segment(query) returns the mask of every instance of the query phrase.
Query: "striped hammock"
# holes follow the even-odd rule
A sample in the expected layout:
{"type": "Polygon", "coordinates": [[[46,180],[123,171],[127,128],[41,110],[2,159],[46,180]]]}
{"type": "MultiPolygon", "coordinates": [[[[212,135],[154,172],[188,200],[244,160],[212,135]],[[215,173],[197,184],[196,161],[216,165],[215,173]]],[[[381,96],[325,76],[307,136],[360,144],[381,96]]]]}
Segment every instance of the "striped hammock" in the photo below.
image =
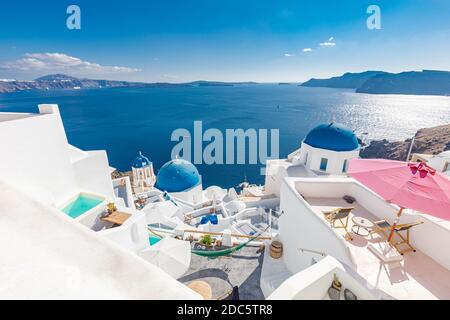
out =
{"type": "MultiPolygon", "coordinates": [[[[260,231],[255,237],[251,238],[246,242],[244,243],[230,248],[219,250],[210,251],[206,250],[200,250],[192,249],[191,252],[199,256],[214,258],[218,257],[223,256],[229,255],[240,250],[245,247],[250,243],[255,240],[258,239],[265,230],[264,231],[260,231]]],[[[266,230],[268,229],[267,227],[266,230]]]]}

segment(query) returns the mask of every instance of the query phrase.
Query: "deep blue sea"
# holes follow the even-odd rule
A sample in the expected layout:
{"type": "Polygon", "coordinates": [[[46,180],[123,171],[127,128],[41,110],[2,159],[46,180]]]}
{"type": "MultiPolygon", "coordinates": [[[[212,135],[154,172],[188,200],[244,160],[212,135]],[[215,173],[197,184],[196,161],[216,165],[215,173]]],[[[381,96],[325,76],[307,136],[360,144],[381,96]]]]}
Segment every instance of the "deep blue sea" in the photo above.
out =
{"type": "MultiPolygon", "coordinates": [[[[172,131],[178,128],[185,128],[192,132],[194,120],[202,120],[204,129],[216,128],[225,133],[225,129],[248,128],[280,129],[280,156],[284,157],[298,147],[308,131],[320,123],[332,121],[344,123],[352,128],[360,135],[368,133],[368,139],[404,139],[410,137],[420,128],[450,123],[450,97],[358,94],[350,90],[319,88],[307,88],[290,85],[241,85],[229,87],[131,88],[83,90],[39,91],[0,94],[0,112],[37,112],[37,105],[41,103],[55,103],[59,105],[69,142],[83,150],[107,149],[110,165],[123,171],[129,170],[133,159],[140,150],[153,161],[156,172],[170,158],[172,147],[177,143],[170,140],[172,131]]],[[[264,177],[260,175],[260,165],[198,165],[205,186],[218,185],[225,187],[234,186],[243,181],[245,176],[251,183],[263,183],[264,177]]]]}

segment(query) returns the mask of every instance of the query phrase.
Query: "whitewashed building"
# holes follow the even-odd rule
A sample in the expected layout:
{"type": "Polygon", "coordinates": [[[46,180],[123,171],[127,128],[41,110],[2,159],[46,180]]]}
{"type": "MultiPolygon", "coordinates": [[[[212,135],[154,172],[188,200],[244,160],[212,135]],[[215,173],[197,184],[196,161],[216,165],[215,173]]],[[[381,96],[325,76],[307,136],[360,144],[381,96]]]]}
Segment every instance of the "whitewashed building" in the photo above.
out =
{"type": "Polygon", "coordinates": [[[152,162],[145,156],[140,151],[138,155],[134,160],[132,165],[133,187],[135,192],[138,193],[143,192],[151,188],[155,185],[156,179],[153,168],[152,162]]]}
{"type": "Polygon", "coordinates": [[[173,159],[162,166],[158,172],[156,184],[156,188],[164,192],[168,192],[172,196],[194,207],[205,200],[203,193],[202,180],[197,168],[189,161],[182,159],[173,159]]]}
{"type": "MultiPolygon", "coordinates": [[[[176,280],[165,271],[146,261],[142,254],[148,251],[150,246],[145,213],[136,211],[132,205],[128,207],[123,204],[131,201],[129,195],[119,198],[110,174],[114,169],[109,167],[106,151],[84,151],[69,145],[57,105],[39,105],[39,113],[0,113],[0,200],[0,251],[2,255],[0,262],[0,299],[201,299],[201,296],[176,280]],[[113,223],[105,222],[101,218],[108,202],[114,202],[122,213],[130,216],[122,225],[113,227],[113,223]]],[[[128,178],[123,180],[128,185],[122,188],[122,193],[131,189],[128,178]]]]}
{"type": "Polygon", "coordinates": [[[333,123],[321,124],[310,131],[302,142],[301,147],[289,155],[287,159],[267,160],[265,184],[265,190],[266,194],[274,194],[279,196],[279,192],[283,178],[288,177],[307,177],[340,175],[346,175],[347,168],[350,160],[359,157],[360,145],[357,137],[353,130],[341,124],[333,123]]]}

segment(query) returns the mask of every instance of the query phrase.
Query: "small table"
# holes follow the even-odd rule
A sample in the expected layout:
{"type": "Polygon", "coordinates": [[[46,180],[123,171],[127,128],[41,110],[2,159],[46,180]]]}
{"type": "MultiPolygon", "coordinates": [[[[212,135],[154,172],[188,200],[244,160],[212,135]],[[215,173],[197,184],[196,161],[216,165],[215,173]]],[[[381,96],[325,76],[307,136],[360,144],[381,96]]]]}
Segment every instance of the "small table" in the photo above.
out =
{"type": "Polygon", "coordinates": [[[116,211],[103,218],[101,218],[101,220],[112,223],[115,225],[122,225],[127,219],[131,217],[131,214],[116,211]]]}
{"type": "Polygon", "coordinates": [[[373,222],[366,218],[361,217],[357,216],[353,216],[352,220],[354,224],[352,227],[352,231],[356,234],[362,236],[368,236],[370,233],[370,229],[372,229],[375,225],[373,222]],[[366,231],[362,233],[361,234],[361,229],[366,231]]]}
{"type": "Polygon", "coordinates": [[[188,286],[189,288],[198,293],[206,300],[211,300],[212,298],[212,290],[210,286],[207,282],[203,281],[197,281],[199,280],[191,282],[188,286]]]}

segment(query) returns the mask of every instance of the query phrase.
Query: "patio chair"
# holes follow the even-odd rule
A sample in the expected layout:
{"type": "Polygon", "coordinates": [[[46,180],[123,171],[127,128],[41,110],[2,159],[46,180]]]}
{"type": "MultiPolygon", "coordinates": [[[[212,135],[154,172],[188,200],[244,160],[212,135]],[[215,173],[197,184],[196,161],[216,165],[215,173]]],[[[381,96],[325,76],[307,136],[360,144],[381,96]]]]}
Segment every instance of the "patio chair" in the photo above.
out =
{"type": "Polygon", "coordinates": [[[354,210],[354,207],[349,207],[347,208],[338,208],[334,210],[327,212],[323,212],[324,214],[325,219],[329,222],[330,222],[331,227],[335,228],[336,229],[344,229],[346,233],[346,235],[350,240],[354,240],[350,234],[347,229],[348,227],[349,214],[354,210]],[[340,225],[336,225],[337,220],[338,222],[339,220],[340,225]]]}
{"type": "MultiPolygon", "coordinates": [[[[401,255],[411,251],[416,252],[416,249],[411,245],[410,240],[410,229],[416,226],[425,223],[421,221],[422,222],[418,222],[403,224],[399,224],[395,226],[394,230],[394,234],[398,236],[399,240],[397,242],[392,236],[390,243],[401,255]]],[[[372,232],[377,232],[383,236],[388,239],[390,232],[392,229],[392,225],[385,219],[383,220],[373,222],[375,226],[372,232]]]]}

